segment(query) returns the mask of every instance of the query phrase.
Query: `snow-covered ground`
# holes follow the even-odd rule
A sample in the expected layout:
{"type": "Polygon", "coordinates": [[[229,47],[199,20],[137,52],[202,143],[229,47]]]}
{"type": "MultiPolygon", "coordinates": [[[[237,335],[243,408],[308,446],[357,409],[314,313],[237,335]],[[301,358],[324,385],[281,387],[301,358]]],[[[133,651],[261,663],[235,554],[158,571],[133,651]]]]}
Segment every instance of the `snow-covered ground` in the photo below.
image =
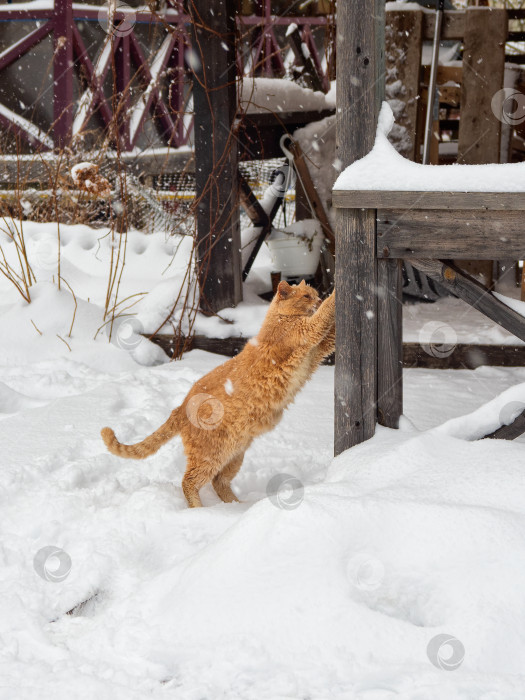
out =
{"type": "MultiPolygon", "coordinates": [[[[233,486],[242,503],[222,504],[208,486],[202,491],[204,509],[188,510],[180,487],[186,461],[178,437],[145,462],[124,461],[107,453],[98,433],[103,426],[112,425],[121,441],[135,442],[159,426],[197,378],[221,362],[221,358],[195,350],[179,362],[168,363],[159,349],[134,335],[109,337],[100,327],[109,249],[84,227],[63,230],[63,275],[77,294],[77,310],[70,290],[53,285],[50,241],[38,227],[26,229],[38,281],[28,306],[5,279],[0,282],[0,700],[176,698],[180,700],[335,698],[367,700],[523,700],[525,692],[525,441],[473,441],[514,416],[525,406],[525,369],[482,367],[474,371],[405,371],[405,414],[400,431],[380,429],[372,440],[333,459],[333,368],[321,367],[274,431],[255,441],[233,486]]],[[[150,292],[137,306],[142,325],[152,321],[157,302],[167,304],[185,262],[160,275],[172,258],[161,235],[132,234],[121,295],[150,292]]],[[[423,326],[440,322],[460,333],[464,325],[457,301],[444,299],[439,304],[405,308],[405,338],[418,341],[423,326]]],[[[252,333],[266,307],[250,305],[268,260],[263,255],[246,303],[237,314],[237,327],[252,333]]],[[[490,326],[478,336],[485,342],[504,342],[490,326]]],[[[475,334],[476,316],[465,315],[475,334]]],[[[218,318],[215,326],[232,328],[218,318]]]]}

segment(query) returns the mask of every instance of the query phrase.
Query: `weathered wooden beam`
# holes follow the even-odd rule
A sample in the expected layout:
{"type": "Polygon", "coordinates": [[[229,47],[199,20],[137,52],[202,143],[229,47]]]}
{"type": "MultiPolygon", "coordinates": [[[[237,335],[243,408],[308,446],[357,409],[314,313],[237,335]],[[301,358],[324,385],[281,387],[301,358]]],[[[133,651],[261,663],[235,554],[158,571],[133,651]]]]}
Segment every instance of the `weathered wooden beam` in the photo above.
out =
{"type": "Polygon", "coordinates": [[[194,131],[196,168],[196,207],[198,271],[202,308],[214,312],[225,307],[234,306],[242,300],[242,280],[237,168],[238,164],[237,141],[231,129],[236,109],[235,19],[236,11],[236,0],[214,0],[212,12],[208,0],[190,0],[189,7],[192,20],[192,46],[198,57],[193,68],[194,131]]]}
{"type": "Polygon", "coordinates": [[[292,134],[296,129],[300,128],[313,121],[318,121],[334,114],[335,109],[325,109],[321,110],[311,110],[299,112],[273,113],[250,113],[244,114],[239,129],[238,136],[240,148],[240,160],[255,160],[265,158],[275,158],[282,157],[282,151],[279,144],[281,137],[285,134],[292,134]]]}
{"type": "Polygon", "coordinates": [[[455,266],[438,260],[414,259],[410,261],[414,267],[436,281],[441,285],[521,340],[525,341],[525,318],[509,307],[492,294],[489,290],[455,266]]]}
{"type": "MultiPolygon", "coordinates": [[[[438,351],[432,355],[432,349],[415,342],[405,342],[402,346],[403,367],[408,368],[437,369],[475,369],[481,366],[516,367],[525,367],[525,345],[496,345],[459,343],[444,355],[438,351]]],[[[170,358],[177,348],[184,347],[186,351],[197,349],[230,357],[238,354],[247,342],[247,338],[235,337],[220,339],[196,335],[191,338],[178,338],[172,335],[164,334],[157,334],[148,339],[161,347],[170,358]]],[[[335,360],[333,355],[325,360],[324,364],[333,365],[335,360]]]]}
{"type": "Polygon", "coordinates": [[[501,131],[501,121],[497,119],[491,107],[492,98],[503,86],[505,55],[505,46],[508,30],[508,18],[505,10],[485,7],[469,7],[466,11],[466,21],[464,37],[463,74],[461,89],[461,115],[458,146],[458,163],[478,164],[499,162],[501,131]]]}
{"type": "Polygon", "coordinates": [[[402,329],[402,260],[379,260],[377,266],[377,282],[378,346],[377,357],[378,367],[377,408],[378,422],[386,427],[397,428],[403,405],[403,383],[402,378],[403,356],[402,329]]]}
{"type": "MultiPolygon", "coordinates": [[[[375,254],[376,210],[338,209],[337,214],[336,237],[336,355],[335,378],[335,433],[334,448],[336,454],[373,436],[377,419],[377,265],[375,254]]],[[[385,3],[381,0],[355,0],[338,4],[337,75],[347,77],[339,81],[337,95],[336,154],[344,168],[367,154],[373,147],[379,110],[384,94],[384,21],[385,3]]]]}
{"type": "MultiPolygon", "coordinates": [[[[448,82],[454,82],[460,84],[462,83],[463,67],[459,65],[449,66],[437,66],[437,84],[442,85],[448,82]]],[[[428,85],[430,76],[430,65],[420,66],[420,80],[423,84],[428,85]]]]}
{"type": "MultiPolygon", "coordinates": [[[[465,11],[447,11],[443,13],[443,21],[441,37],[442,40],[451,39],[462,39],[465,32],[465,11]]],[[[426,11],[423,18],[423,38],[426,40],[432,40],[434,36],[435,20],[435,13],[426,11]]]]}
{"type": "Polygon", "coordinates": [[[239,195],[241,204],[245,210],[253,225],[263,227],[269,223],[268,215],[259,202],[245,178],[241,175],[239,175],[239,195]]]}
{"type": "Polygon", "coordinates": [[[525,367],[525,345],[496,345],[459,343],[444,354],[439,351],[432,355],[431,348],[425,347],[420,343],[408,342],[403,344],[403,366],[408,368],[443,369],[475,369],[481,366],[525,367]]]}
{"type": "Polygon", "coordinates": [[[332,206],[351,208],[405,209],[438,210],[492,210],[497,211],[508,210],[525,210],[525,192],[446,192],[422,191],[358,190],[333,190],[332,195],[332,206]]]}
{"type": "MultiPolygon", "coordinates": [[[[501,131],[502,123],[494,113],[492,106],[492,98],[504,86],[505,44],[508,32],[508,18],[505,10],[485,7],[469,7],[466,11],[466,20],[463,57],[463,77],[461,85],[461,114],[458,141],[458,163],[474,164],[499,163],[501,148],[501,131]]],[[[490,287],[493,283],[492,262],[474,255],[461,264],[462,269],[483,279],[490,287]]]]}
{"type": "Polygon", "coordinates": [[[509,259],[521,260],[525,258],[525,238],[523,234],[523,226],[524,216],[522,211],[422,210],[414,209],[410,210],[400,209],[378,212],[377,257],[382,258],[408,258],[421,257],[437,259],[471,260],[474,252],[477,259],[484,260],[509,259]]]}

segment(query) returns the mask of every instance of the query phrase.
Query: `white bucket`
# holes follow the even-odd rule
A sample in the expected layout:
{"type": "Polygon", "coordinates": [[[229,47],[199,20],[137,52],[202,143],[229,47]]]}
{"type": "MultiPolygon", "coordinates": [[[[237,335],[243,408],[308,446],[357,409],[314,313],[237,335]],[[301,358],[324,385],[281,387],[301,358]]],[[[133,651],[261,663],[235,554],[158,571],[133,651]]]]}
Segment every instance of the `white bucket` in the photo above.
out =
{"type": "Polygon", "coordinates": [[[314,275],[318,267],[323,239],[321,227],[317,220],[310,219],[297,222],[281,230],[275,228],[267,240],[267,244],[276,270],[281,272],[284,277],[308,277],[314,275]]]}

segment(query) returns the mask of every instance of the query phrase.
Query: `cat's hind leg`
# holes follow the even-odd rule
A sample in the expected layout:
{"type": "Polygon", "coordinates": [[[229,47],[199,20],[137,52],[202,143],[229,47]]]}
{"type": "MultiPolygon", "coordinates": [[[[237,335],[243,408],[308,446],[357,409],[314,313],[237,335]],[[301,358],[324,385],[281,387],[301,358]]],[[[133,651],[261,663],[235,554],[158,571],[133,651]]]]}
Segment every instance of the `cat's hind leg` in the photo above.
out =
{"type": "Polygon", "coordinates": [[[203,506],[199,494],[199,490],[207,483],[212,480],[213,474],[217,473],[219,466],[217,463],[206,460],[192,458],[188,458],[187,466],[182,483],[182,488],[187,501],[190,508],[203,506]]]}
{"type": "Polygon", "coordinates": [[[244,456],[244,451],[234,457],[223,467],[219,473],[215,475],[212,481],[213,486],[217,494],[222,501],[226,503],[239,502],[239,500],[235,495],[231,489],[231,482],[232,480],[238,472],[242,464],[244,456]]]}

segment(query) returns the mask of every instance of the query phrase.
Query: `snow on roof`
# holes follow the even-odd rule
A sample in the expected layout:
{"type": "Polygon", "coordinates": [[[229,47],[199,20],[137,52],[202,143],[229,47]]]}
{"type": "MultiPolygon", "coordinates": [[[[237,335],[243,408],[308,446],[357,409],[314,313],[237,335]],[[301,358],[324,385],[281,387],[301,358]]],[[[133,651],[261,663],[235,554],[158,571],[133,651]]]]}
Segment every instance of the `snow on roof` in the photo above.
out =
{"type": "Polygon", "coordinates": [[[421,5],[416,2],[404,2],[399,0],[397,1],[387,2],[385,8],[388,11],[405,11],[409,10],[418,11],[424,11],[428,12],[432,9],[421,5]]]}
{"type": "Polygon", "coordinates": [[[331,109],[335,108],[335,97],[332,91],[327,95],[319,91],[315,92],[286,79],[262,78],[244,78],[240,87],[240,104],[247,113],[287,112],[331,109]]]}
{"type": "Polygon", "coordinates": [[[432,191],[445,192],[525,192],[525,162],[521,163],[474,165],[455,164],[449,165],[424,165],[410,161],[400,155],[390,143],[387,137],[395,123],[393,113],[388,103],[384,102],[380,111],[374,147],[366,156],[356,161],[344,170],[334,184],[334,190],[432,191]]]}

